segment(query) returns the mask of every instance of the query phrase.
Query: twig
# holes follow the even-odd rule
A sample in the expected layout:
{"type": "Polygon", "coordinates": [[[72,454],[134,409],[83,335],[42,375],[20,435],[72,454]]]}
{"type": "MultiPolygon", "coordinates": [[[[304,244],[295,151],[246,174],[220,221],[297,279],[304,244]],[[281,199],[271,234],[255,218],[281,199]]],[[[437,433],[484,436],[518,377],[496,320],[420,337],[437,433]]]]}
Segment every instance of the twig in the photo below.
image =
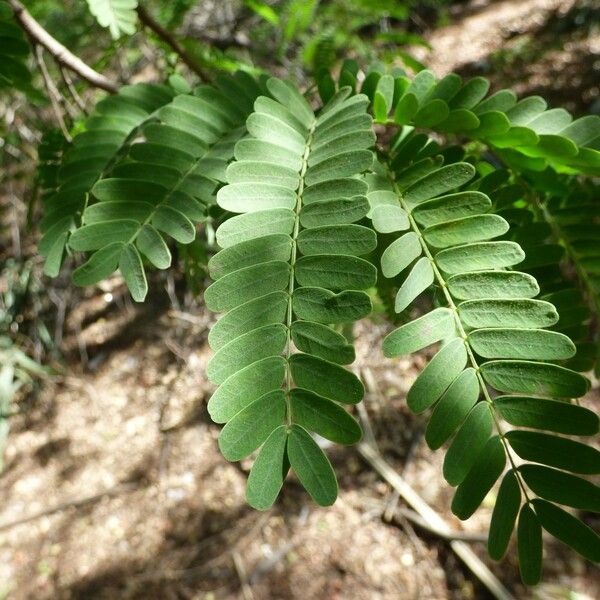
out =
{"type": "Polygon", "coordinates": [[[43,50],[42,46],[36,44],[34,53],[37,65],[42,75],[44,82],[56,119],[65,138],[70,143],[72,140],[65,122],[64,117],[60,105],[60,94],[51,78],[43,58],[43,50]]]}
{"type": "Polygon", "coordinates": [[[248,578],[247,573],[240,554],[236,549],[232,553],[232,560],[237,574],[240,581],[242,593],[244,600],[254,600],[254,596],[251,587],[248,582],[248,578]]]}
{"type": "Polygon", "coordinates": [[[85,103],[77,91],[75,87],[69,74],[64,67],[60,62],[56,61],[62,78],[71,96],[78,107],[85,115],[90,114],[86,107],[85,103]]]}
{"type": "Polygon", "coordinates": [[[93,69],[70,51],[44,29],[18,0],[7,0],[14,13],[15,19],[26,33],[34,45],[41,45],[61,64],[95,87],[114,93],[118,92],[118,85],[93,69]]]}
{"type": "Polygon", "coordinates": [[[148,13],[143,6],[138,5],[137,10],[138,16],[141,22],[151,30],[175,52],[176,52],[184,63],[204,81],[208,79],[207,74],[198,62],[194,58],[181,44],[172,33],[167,30],[148,13]]]}
{"type": "MultiPolygon", "coordinates": [[[[423,519],[427,526],[435,530],[440,537],[451,536],[452,532],[449,526],[385,460],[376,450],[362,442],[358,447],[359,452],[366,462],[370,464],[401,496],[423,519]]],[[[464,541],[453,540],[448,543],[452,549],[457,555],[497,600],[515,600],[511,594],[476,555],[464,541]]]]}
{"type": "Polygon", "coordinates": [[[394,507],[390,512],[386,510],[387,520],[393,522],[398,520],[398,515],[409,521],[421,529],[435,536],[447,541],[458,540],[468,542],[485,543],[487,540],[487,535],[483,534],[465,532],[452,530],[447,532],[431,526],[427,521],[414,511],[403,507],[394,507]]]}
{"type": "Polygon", "coordinates": [[[126,483],[103,491],[97,494],[78,499],[66,501],[55,506],[9,522],[0,524],[0,532],[13,527],[33,521],[42,517],[49,516],[58,512],[61,512],[70,508],[78,508],[90,503],[96,502],[106,497],[112,497],[124,492],[130,492],[137,488],[139,484],[133,483],[126,483]]]}

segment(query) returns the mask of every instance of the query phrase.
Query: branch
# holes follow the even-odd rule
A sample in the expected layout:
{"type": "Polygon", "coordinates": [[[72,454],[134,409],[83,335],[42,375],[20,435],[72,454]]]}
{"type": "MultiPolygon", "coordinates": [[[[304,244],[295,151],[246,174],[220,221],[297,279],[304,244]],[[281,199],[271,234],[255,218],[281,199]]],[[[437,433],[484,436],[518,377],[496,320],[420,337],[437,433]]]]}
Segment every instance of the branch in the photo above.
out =
{"type": "Polygon", "coordinates": [[[161,40],[171,47],[173,51],[177,53],[183,62],[204,81],[209,79],[206,73],[200,64],[195,59],[181,44],[175,37],[175,36],[154,19],[140,4],[137,8],[138,16],[141,22],[157,35],[161,40]]]}
{"type": "Polygon", "coordinates": [[[43,46],[54,58],[60,64],[69,69],[94,86],[112,93],[117,93],[118,85],[93,69],[70,51],[51,35],[38,23],[18,0],[7,0],[12,9],[16,20],[29,37],[33,44],[43,46]]]}
{"type": "MultiPolygon", "coordinates": [[[[388,482],[424,521],[427,526],[435,531],[437,535],[452,537],[452,531],[446,523],[417,493],[384,459],[373,447],[363,442],[358,445],[358,451],[365,461],[378,472],[381,477],[388,482]]],[[[515,600],[512,595],[464,541],[452,539],[450,546],[455,553],[489,591],[496,600],[515,600]]]]}
{"type": "Polygon", "coordinates": [[[59,124],[61,130],[65,138],[69,142],[73,141],[66,126],[63,114],[60,107],[61,102],[61,98],[60,93],[56,87],[50,76],[43,57],[43,48],[39,45],[35,45],[34,49],[36,62],[41,72],[55,116],[59,124]]]}

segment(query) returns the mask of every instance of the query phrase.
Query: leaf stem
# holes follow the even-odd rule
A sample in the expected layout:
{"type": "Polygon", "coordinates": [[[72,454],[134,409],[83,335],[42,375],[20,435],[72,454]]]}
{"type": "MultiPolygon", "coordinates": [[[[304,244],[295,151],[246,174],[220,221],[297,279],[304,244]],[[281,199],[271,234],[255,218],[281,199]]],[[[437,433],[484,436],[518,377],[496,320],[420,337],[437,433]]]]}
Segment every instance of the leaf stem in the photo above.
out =
{"type": "Polygon", "coordinates": [[[293,424],[293,418],[290,397],[290,393],[293,383],[289,361],[292,354],[291,328],[293,319],[293,295],[295,283],[295,265],[297,254],[297,239],[300,227],[300,213],[302,206],[302,196],[305,184],[304,179],[308,166],[308,157],[310,153],[316,121],[316,118],[308,132],[305,149],[302,159],[302,164],[299,176],[299,183],[296,197],[294,226],[292,236],[292,245],[290,263],[290,275],[288,287],[288,304],[286,318],[287,337],[285,350],[286,358],[286,373],[285,390],[286,412],[286,426],[289,427],[293,424]]]}

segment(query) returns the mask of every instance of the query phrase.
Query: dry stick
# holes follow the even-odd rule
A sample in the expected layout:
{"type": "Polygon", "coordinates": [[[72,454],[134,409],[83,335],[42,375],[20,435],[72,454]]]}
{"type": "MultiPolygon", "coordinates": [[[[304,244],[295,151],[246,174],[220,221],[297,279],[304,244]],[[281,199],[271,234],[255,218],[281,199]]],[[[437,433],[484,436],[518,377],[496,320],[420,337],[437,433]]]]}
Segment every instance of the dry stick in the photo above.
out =
{"type": "Polygon", "coordinates": [[[209,79],[206,73],[198,62],[194,58],[181,44],[172,33],[167,30],[159,23],[140,5],[137,6],[137,13],[140,21],[145,25],[177,53],[183,62],[204,81],[209,79]]]}
{"type": "Polygon", "coordinates": [[[53,37],[38,23],[18,0],[7,0],[12,9],[16,20],[29,37],[33,44],[42,46],[61,64],[72,71],[92,85],[112,93],[116,93],[119,86],[115,83],[96,71],[84,62],[53,37]]]}
{"type": "Polygon", "coordinates": [[[396,507],[390,516],[389,520],[392,521],[398,520],[397,514],[409,521],[416,526],[440,538],[448,541],[459,540],[469,542],[485,543],[488,537],[484,534],[473,533],[458,531],[452,531],[448,533],[433,527],[422,517],[416,511],[401,507],[396,507]]]}
{"type": "MultiPolygon", "coordinates": [[[[452,532],[448,525],[384,459],[377,451],[365,443],[360,443],[357,450],[365,460],[379,473],[424,520],[427,525],[434,530],[451,537],[452,532]]],[[[453,540],[449,542],[451,548],[464,563],[485,586],[497,600],[515,600],[511,594],[476,555],[464,541],[453,540]]]]}
{"type": "Polygon", "coordinates": [[[85,115],[89,114],[84,101],[81,97],[77,91],[69,74],[64,67],[60,62],[56,61],[58,67],[62,78],[71,96],[78,107],[85,115]]]}
{"type": "Polygon", "coordinates": [[[44,82],[52,108],[61,130],[65,138],[70,143],[72,140],[67,127],[65,123],[63,114],[61,110],[59,101],[57,96],[58,92],[49,74],[43,58],[43,48],[39,45],[35,45],[34,56],[39,69],[41,71],[44,82]]]}
{"type": "Polygon", "coordinates": [[[242,593],[244,600],[254,600],[254,595],[251,587],[248,582],[248,578],[247,574],[242,558],[240,554],[236,549],[232,553],[232,560],[237,574],[240,582],[242,593]]]}

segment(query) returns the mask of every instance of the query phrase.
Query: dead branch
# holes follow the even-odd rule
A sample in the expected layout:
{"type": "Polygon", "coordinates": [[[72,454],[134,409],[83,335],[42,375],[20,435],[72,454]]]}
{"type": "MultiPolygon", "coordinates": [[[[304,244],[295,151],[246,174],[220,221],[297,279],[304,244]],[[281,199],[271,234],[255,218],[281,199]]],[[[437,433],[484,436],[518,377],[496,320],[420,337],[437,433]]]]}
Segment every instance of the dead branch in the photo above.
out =
{"type": "Polygon", "coordinates": [[[94,86],[112,93],[116,93],[119,86],[115,83],[96,71],[84,62],[53,37],[38,23],[18,0],[7,0],[13,10],[15,18],[30,39],[34,46],[39,45],[45,48],[54,58],[60,64],[69,69],[94,86]]]}
{"type": "MultiPolygon", "coordinates": [[[[452,531],[446,523],[418,494],[385,460],[380,454],[369,445],[362,443],[357,447],[359,452],[365,461],[373,467],[375,471],[395,489],[399,492],[400,496],[415,510],[431,530],[441,537],[452,537],[452,531]]],[[[448,543],[455,553],[497,600],[515,600],[510,593],[464,541],[454,539],[448,543]]]]}
{"type": "Polygon", "coordinates": [[[139,4],[137,10],[138,16],[141,22],[157,35],[161,40],[171,47],[173,51],[177,53],[183,62],[205,82],[208,78],[206,73],[198,62],[194,58],[181,44],[172,33],[167,30],[159,23],[139,4]]]}

